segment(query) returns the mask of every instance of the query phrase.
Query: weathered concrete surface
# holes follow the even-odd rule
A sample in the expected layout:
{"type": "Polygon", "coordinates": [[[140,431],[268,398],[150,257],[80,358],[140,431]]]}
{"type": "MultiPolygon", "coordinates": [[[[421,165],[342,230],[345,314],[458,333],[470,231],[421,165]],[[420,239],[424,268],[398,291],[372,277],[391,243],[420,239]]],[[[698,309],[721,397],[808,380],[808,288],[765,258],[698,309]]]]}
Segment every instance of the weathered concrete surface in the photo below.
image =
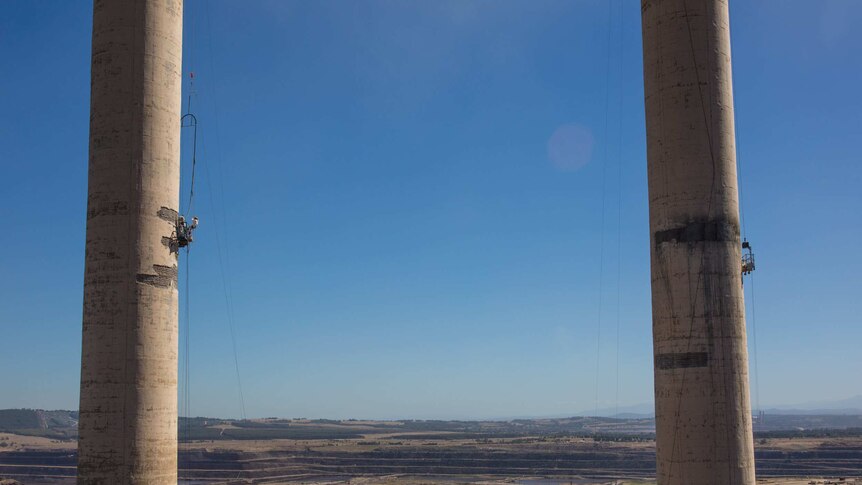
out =
{"type": "Polygon", "coordinates": [[[179,199],[179,159],[181,92],[182,0],[94,0],[89,173],[85,267],[78,482],[84,484],[176,484],[177,480],[177,259],[165,243],[172,235],[179,199]]]}
{"type": "Polygon", "coordinates": [[[727,0],[641,0],[650,214],[653,324],[657,434],[657,472],[659,484],[702,485],[755,484],[741,264],[728,9],[727,0]]]}

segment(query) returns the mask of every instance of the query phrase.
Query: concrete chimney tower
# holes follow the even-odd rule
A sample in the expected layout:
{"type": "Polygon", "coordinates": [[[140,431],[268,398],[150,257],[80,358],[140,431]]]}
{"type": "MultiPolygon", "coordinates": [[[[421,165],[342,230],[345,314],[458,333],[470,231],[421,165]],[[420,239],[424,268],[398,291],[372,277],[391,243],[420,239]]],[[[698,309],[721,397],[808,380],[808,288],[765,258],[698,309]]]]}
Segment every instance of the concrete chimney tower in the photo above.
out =
{"type": "Polygon", "coordinates": [[[732,87],[728,0],[641,0],[649,193],[658,484],[665,485],[753,485],[755,481],[742,275],[732,87]]]}
{"type": "Polygon", "coordinates": [[[169,248],[179,205],[182,22],[183,0],[95,0],[93,22],[90,134],[80,406],[78,484],[177,484],[177,404],[178,324],[177,254],[169,248]]]}

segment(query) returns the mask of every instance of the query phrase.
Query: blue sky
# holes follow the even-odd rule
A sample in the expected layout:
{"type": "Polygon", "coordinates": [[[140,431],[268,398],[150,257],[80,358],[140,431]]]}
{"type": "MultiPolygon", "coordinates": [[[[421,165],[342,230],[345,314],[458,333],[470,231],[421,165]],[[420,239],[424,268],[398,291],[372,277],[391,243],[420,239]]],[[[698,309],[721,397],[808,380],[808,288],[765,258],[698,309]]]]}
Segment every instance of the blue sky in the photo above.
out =
{"type": "MultiPolygon", "coordinates": [[[[636,1],[600,1],[220,1],[186,0],[184,72],[196,72],[194,111],[201,123],[196,213],[202,221],[191,256],[191,414],[241,415],[225,293],[233,306],[238,361],[248,416],[398,418],[545,416],[652,401],[646,172],[639,9],[636,1]],[[601,337],[597,343],[601,294],[601,337]]],[[[746,231],[759,259],[754,284],[746,284],[751,331],[751,289],[756,288],[758,399],[764,406],[841,398],[862,393],[862,254],[862,166],[862,63],[860,59],[862,3],[850,0],[735,2],[731,3],[738,138],[746,231]]],[[[0,194],[6,230],[0,233],[0,407],[73,408],[77,407],[87,164],[91,3],[83,1],[8,1],[0,3],[0,194]]]]}

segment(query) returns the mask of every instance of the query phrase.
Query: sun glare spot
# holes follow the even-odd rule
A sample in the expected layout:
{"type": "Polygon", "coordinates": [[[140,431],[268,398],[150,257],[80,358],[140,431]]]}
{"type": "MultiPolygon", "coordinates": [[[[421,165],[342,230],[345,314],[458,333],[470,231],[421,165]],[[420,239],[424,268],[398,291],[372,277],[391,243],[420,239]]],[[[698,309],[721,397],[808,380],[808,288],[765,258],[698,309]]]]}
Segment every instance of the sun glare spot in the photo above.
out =
{"type": "Polygon", "coordinates": [[[553,165],[561,171],[576,171],[588,164],[591,158],[594,141],[591,129],[579,124],[566,124],[557,128],[551,136],[548,142],[548,156],[553,165]]]}

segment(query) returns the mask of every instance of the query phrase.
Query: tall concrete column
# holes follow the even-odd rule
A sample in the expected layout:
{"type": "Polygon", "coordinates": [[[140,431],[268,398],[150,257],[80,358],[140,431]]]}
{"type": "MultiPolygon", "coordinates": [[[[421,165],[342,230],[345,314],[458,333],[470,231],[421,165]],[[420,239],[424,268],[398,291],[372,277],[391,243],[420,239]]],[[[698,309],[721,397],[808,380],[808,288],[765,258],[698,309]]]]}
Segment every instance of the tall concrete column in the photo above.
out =
{"type": "Polygon", "coordinates": [[[728,9],[727,0],[641,0],[649,192],[658,484],[721,485],[755,484],[741,260],[728,9]]]}
{"type": "Polygon", "coordinates": [[[78,484],[177,484],[177,409],[178,319],[177,258],[169,247],[179,204],[179,166],[181,94],[182,0],[95,0],[93,22],[89,173],[87,214],[79,437],[78,484]]]}

